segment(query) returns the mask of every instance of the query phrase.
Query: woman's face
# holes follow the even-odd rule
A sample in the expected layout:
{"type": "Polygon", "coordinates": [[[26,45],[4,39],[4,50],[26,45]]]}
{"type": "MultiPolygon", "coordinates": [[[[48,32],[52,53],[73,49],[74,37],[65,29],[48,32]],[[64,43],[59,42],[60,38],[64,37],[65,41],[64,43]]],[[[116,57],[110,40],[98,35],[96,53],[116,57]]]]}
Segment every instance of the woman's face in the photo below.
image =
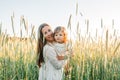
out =
{"type": "Polygon", "coordinates": [[[48,42],[53,42],[54,41],[53,34],[53,33],[50,26],[44,26],[42,29],[42,31],[43,35],[48,42]]]}

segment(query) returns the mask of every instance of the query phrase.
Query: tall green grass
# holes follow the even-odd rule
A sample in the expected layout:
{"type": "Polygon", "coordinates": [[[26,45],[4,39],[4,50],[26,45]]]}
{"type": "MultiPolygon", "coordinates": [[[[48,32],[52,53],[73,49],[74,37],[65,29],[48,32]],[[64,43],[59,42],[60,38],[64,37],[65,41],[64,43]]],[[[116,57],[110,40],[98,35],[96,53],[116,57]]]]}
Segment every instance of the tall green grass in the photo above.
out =
{"type": "MultiPolygon", "coordinates": [[[[28,38],[16,37],[15,34],[14,34],[14,37],[12,37],[8,36],[6,33],[1,33],[0,38],[0,47],[1,45],[0,50],[0,80],[37,80],[38,78],[38,72],[39,70],[37,65],[36,64],[36,40],[33,38],[28,38]]],[[[16,33],[14,31],[14,29],[13,19],[11,16],[12,21],[12,25],[13,33],[16,33]]],[[[32,37],[35,34],[31,34],[32,37]]],[[[34,33],[34,31],[31,32],[34,33]]],[[[26,27],[25,29],[27,29],[26,27]]],[[[25,22],[24,23],[25,25],[25,22]]]]}
{"type": "MultiPolygon", "coordinates": [[[[73,48],[75,56],[70,59],[70,67],[72,67],[72,68],[67,76],[65,76],[65,80],[120,80],[120,38],[116,35],[114,35],[111,39],[110,36],[114,34],[114,33],[110,35],[109,32],[109,30],[106,30],[106,33],[103,35],[107,37],[106,38],[104,41],[103,36],[99,36],[96,29],[96,38],[98,38],[98,41],[94,41],[94,38],[89,35],[91,34],[89,32],[88,34],[89,28],[89,21],[91,21],[87,19],[86,21],[86,25],[87,29],[86,30],[86,34],[90,36],[86,36],[84,37],[81,35],[80,34],[78,30],[80,29],[79,21],[77,21],[77,27],[76,25],[77,31],[76,29],[76,34],[74,34],[70,33],[70,37],[72,35],[76,36],[77,35],[75,42],[72,48],[73,48]]],[[[72,25],[71,19],[72,21],[72,15],[70,15],[67,29],[68,29],[72,32],[71,30],[75,29],[75,27],[72,28],[71,23],[72,25]]],[[[78,4],[77,2],[76,7],[76,16],[78,14],[77,12],[79,12],[78,9],[78,4]]],[[[104,26],[103,21],[103,19],[101,19],[101,28],[104,29],[103,26],[104,26]]],[[[112,27],[114,27],[114,20],[112,20],[112,27]]]]}

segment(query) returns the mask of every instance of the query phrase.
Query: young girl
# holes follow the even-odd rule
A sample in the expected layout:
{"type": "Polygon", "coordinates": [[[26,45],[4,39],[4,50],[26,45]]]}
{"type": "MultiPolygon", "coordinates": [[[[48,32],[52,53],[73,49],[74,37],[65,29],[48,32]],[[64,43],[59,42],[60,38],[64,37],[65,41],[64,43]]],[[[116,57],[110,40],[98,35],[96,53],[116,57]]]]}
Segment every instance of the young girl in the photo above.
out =
{"type": "MultiPolygon", "coordinates": [[[[56,43],[53,45],[55,45],[55,49],[58,55],[58,59],[60,60],[64,60],[66,62],[66,66],[64,67],[65,69],[66,70],[68,69],[68,62],[69,58],[71,55],[67,45],[68,45],[67,40],[67,35],[65,27],[59,26],[55,28],[54,33],[54,38],[56,43]]],[[[66,72],[65,70],[65,74],[66,72]]]]}
{"type": "Polygon", "coordinates": [[[54,33],[54,38],[56,43],[54,44],[55,46],[55,50],[56,48],[57,54],[58,54],[60,58],[57,59],[61,60],[66,60],[67,59],[69,55],[68,56],[69,52],[68,54],[68,48],[67,43],[68,45],[67,40],[67,36],[66,29],[64,27],[60,26],[59,26],[55,28],[54,33]],[[63,57],[62,58],[62,56],[63,56],[63,57]]]}

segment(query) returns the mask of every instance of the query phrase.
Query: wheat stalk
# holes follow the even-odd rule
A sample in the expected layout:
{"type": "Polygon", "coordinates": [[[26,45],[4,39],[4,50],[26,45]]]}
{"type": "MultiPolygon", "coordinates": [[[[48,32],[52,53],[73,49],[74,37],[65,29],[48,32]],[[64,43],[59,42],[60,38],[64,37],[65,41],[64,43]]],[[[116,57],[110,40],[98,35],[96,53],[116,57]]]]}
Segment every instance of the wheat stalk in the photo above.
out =
{"type": "Polygon", "coordinates": [[[118,49],[120,45],[120,41],[117,46],[113,52],[113,55],[115,55],[115,54],[118,49]]]}
{"type": "Polygon", "coordinates": [[[108,51],[108,29],[106,32],[106,51],[108,51]]]}
{"type": "Polygon", "coordinates": [[[2,23],[0,23],[0,37],[2,33],[2,23]]]}
{"type": "Polygon", "coordinates": [[[15,36],[14,24],[14,12],[13,15],[11,17],[12,28],[14,36],[15,36]]]}
{"type": "Polygon", "coordinates": [[[28,36],[28,22],[24,20],[26,19],[23,17],[23,21],[25,30],[26,30],[28,36]]]}
{"type": "Polygon", "coordinates": [[[5,34],[3,34],[2,41],[2,45],[3,47],[6,37],[7,29],[5,32],[5,34]]]}
{"type": "Polygon", "coordinates": [[[67,28],[71,30],[71,19],[72,15],[70,14],[68,23],[67,28]]]}
{"type": "Polygon", "coordinates": [[[78,1],[76,4],[76,17],[78,13],[78,1]]]}
{"type": "Polygon", "coordinates": [[[79,34],[79,22],[77,22],[77,34],[79,34]]]}
{"type": "Polygon", "coordinates": [[[112,28],[114,28],[114,18],[112,21],[112,28]]]}
{"type": "Polygon", "coordinates": [[[101,28],[103,28],[103,19],[101,17],[101,28]]]}
{"type": "MultiPolygon", "coordinates": [[[[28,23],[25,19],[24,16],[21,16],[21,20],[20,25],[22,26],[23,23],[24,27],[24,28],[27,33],[28,36],[28,23]]],[[[21,28],[22,28],[22,27],[21,26],[21,28]]]]}
{"type": "Polygon", "coordinates": [[[35,26],[33,24],[32,28],[31,37],[36,40],[35,35],[35,26]]]}
{"type": "Polygon", "coordinates": [[[21,16],[20,19],[20,37],[22,37],[22,22],[23,16],[21,16]]]}
{"type": "Polygon", "coordinates": [[[89,25],[89,21],[88,18],[86,22],[87,26],[87,33],[88,35],[89,25]]]}
{"type": "Polygon", "coordinates": [[[98,32],[97,28],[96,31],[96,37],[97,39],[98,32]]]}

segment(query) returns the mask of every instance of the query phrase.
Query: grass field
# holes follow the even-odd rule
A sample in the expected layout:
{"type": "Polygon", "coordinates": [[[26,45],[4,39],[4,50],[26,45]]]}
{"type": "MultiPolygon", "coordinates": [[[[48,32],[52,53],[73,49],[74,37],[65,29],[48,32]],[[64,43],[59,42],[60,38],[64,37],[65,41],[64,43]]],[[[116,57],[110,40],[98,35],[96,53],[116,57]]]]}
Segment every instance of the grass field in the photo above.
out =
{"type": "MultiPolygon", "coordinates": [[[[89,36],[87,37],[80,36],[79,33],[74,34],[77,35],[76,40],[75,40],[73,45],[72,46],[74,53],[75,54],[73,58],[70,59],[70,64],[68,65],[72,68],[69,71],[68,75],[64,76],[64,80],[120,80],[120,37],[117,37],[117,35],[115,35],[111,38],[109,38],[109,30],[106,30],[106,33],[104,34],[106,37],[104,41],[102,38],[103,37],[99,37],[96,42],[93,38],[89,36]]],[[[37,80],[38,78],[38,72],[39,68],[38,67],[36,64],[36,42],[37,42],[34,36],[35,36],[34,29],[33,30],[31,33],[31,36],[28,38],[17,37],[15,36],[11,37],[6,34],[8,33],[2,33],[0,28],[0,80],[37,80]]],[[[22,21],[24,25],[26,32],[28,27],[25,23],[25,21],[23,17],[22,21]]],[[[71,16],[68,23],[68,29],[71,30],[71,21],[70,23],[71,16]]],[[[12,23],[14,22],[12,16],[11,19],[12,23]]],[[[14,25],[12,25],[13,31],[14,34],[14,25]]],[[[88,30],[89,29],[87,25],[87,32],[88,30]]],[[[21,37],[22,36],[22,32],[20,29],[21,33],[21,37]]],[[[86,34],[90,35],[89,33],[86,34]]],[[[79,26],[76,27],[79,28],[79,26]]]]}

